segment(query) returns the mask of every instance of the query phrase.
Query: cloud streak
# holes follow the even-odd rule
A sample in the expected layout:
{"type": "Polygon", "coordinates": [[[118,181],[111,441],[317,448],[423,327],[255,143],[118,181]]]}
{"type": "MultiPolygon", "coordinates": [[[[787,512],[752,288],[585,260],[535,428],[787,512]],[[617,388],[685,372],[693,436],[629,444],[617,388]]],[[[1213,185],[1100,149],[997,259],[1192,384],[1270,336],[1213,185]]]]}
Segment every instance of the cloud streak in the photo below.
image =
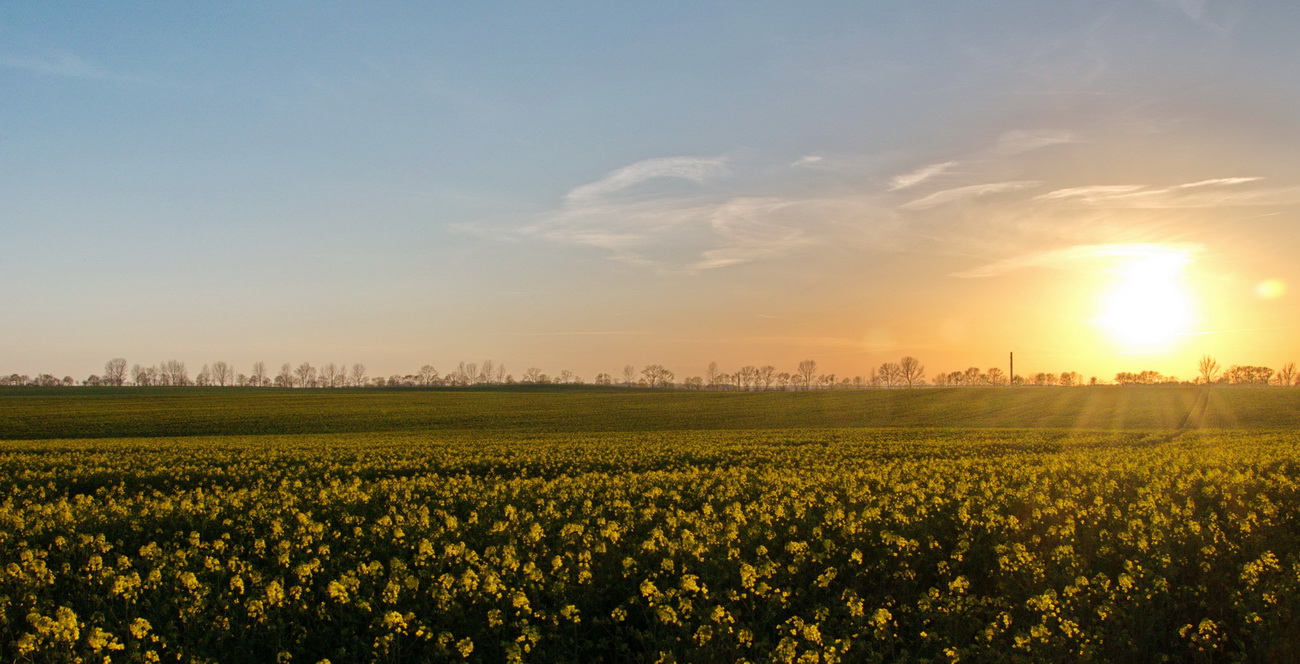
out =
{"type": "Polygon", "coordinates": [[[44,76],[121,81],[142,81],[137,77],[114,73],[99,65],[88,61],[68,51],[54,51],[42,57],[32,56],[0,56],[0,67],[19,70],[44,76]]]}
{"type": "Polygon", "coordinates": [[[610,172],[600,180],[574,188],[565,197],[566,204],[570,206],[590,205],[608,196],[622,192],[638,184],[658,179],[677,179],[700,183],[727,174],[724,158],[666,157],[640,161],[610,172]]]}
{"type": "Polygon", "coordinates": [[[1165,209],[1278,205],[1300,203],[1300,187],[1245,187],[1262,179],[1258,177],[1226,177],[1161,187],[1145,185],[1098,185],[1059,189],[1039,196],[1034,200],[1086,206],[1147,209],[1165,209]]]}
{"type": "Polygon", "coordinates": [[[1193,243],[1171,244],[1108,244],[1080,245],[1057,249],[1027,253],[954,274],[961,278],[988,278],[1024,269],[1037,268],[1066,269],[1095,269],[1098,262],[1111,264],[1139,259],[1146,260],[1158,259],[1183,264],[1193,261],[1204,249],[1203,245],[1193,243]]]}
{"type": "Polygon", "coordinates": [[[1080,142],[1080,139],[1073,132],[1061,130],[1011,130],[1000,136],[994,149],[994,153],[1003,156],[1013,156],[1055,145],[1080,142]]]}
{"type": "MultiPolygon", "coordinates": [[[[835,236],[865,239],[879,229],[864,221],[891,215],[887,208],[861,193],[826,196],[812,194],[754,195],[750,191],[771,191],[767,181],[774,172],[770,165],[741,164],[738,176],[725,157],[665,157],[637,162],[611,172],[594,182],[574,187],[564,195],[562,207],[516,227],[513,236],[603,249],[614,260],[662,273],[689,274],[776,259],[788,253],[830,242],[835,236]]],[[[802,160],[781,165],[787,174],[813,160],[802,160]]]]}
{"type": "Polygon", "coordinates": [[[894,177],[890,181],[889,191],[898,191],[914,187],[948,171],[957,165],[956,160],[928,165],[894,177]]]}
{"type": "Polygon", "coordinates": [[[1041,186],[1042,182],[1034,180],[1025,180],[980,184],[961,187],[940,191],[902,205],[900,209],[913,210],[921,210],[968,199],[985,197],[995,194],[1011,192],[1041,186]]]}

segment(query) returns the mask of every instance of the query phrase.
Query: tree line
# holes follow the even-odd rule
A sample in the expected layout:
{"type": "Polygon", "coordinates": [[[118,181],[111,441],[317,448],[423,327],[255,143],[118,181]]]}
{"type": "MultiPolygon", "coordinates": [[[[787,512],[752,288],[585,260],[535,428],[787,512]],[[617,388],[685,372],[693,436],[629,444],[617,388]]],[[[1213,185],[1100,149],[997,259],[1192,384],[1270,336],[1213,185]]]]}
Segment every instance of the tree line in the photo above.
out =
{"type": "Polygon", "coordinates": [[[584,385],[724,391],[746,391],[942,387],[959,387],[1145,385],[1219,385],[1300,386],[1300,373],[1292,361],[1276,370],[1261,366],[1236,365],[1223,369],[1213,357],[1205,354],[1198,363],[1196,377],[1190,381],[1149,370],[1117,373],[1111,382],[1069,371],[1010,376],[999,367],[935,373],[927,382],[925,368],[916,357],[906,356],[895,362],[884,362],[866,375],[844,376],[821,371],[816,360],[802,360],[793,372],[779,371],[774,365],[748,365],[727,372],[711,361],[703,375],[687,376],[678,381],[675,373],[660,364],[649,364],[640,369],[626,364],[618,374],[598,373],[589,381],[567,369],[552,375],[532,366],[516,377],[503,365],[487,359],[480,363],[462,362],[444,374],[428,363],[414,373],[370,377],[364,364],[282,364],[275,373],[262,361],[255,362],[245,374],[224,360],[206,364],[192,377],[184,362],[172,359],[153,365],[128,364],[124,357],[107,360],[103,372],[78,381],[67,375],[61,379],[49,374],[0,376],[0,386],[218,386],[300,388],[417,387],[465,387],[483,385],[584,385]]]}

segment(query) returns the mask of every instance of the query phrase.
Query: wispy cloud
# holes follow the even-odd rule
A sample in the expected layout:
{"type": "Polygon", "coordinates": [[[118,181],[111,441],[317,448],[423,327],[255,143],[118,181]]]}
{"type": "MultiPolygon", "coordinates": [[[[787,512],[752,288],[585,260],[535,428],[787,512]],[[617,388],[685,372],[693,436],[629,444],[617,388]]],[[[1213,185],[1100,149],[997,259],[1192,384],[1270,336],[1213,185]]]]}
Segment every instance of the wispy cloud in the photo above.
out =
{"type": "Polygon", "coordinates": [[[1036,187],[1041,185],[1041,181],[1025,180],[972,185],[940,191],[902,205],[900,209],[915,210],[926,209],[953,202],[1036,187]]]}
{"type": "Polygon", "coordinates": [[[1300,202],[1300,187],[1251,187],[1245,186],[1263,179],[1258,177],[1225,177],[1168,186],[1130,185],[1097,185],[1059,189],[1039,196],[1035,200],[1103,207],[1148,209],[1164,209],[1280,205],[1300,202]]]}
{"type": "Polygon", "coordinates": [[[598,181],[575,187],[566,194],[561,208],[516,228],[515,236],[600,248],[617,261],[661,272],[689,273],[712,270],[773,258],[815,242],[818,229],[842,220],[846,216],[840,205],[814,197],[744,195],[743,190],[758,186],[751,182],[739,186],[727,179],[732,174],[725,158],[669,157],[638,162],[613,171],[598,181]]]}
{"type": "Polygon", "coordinates": [[[991,277],[1027,268],[1075,269],[1096,269],[1099,263],[1104,265],[1128,262],[1138,259],[1167,261],[1183,264],[1193,261],[1204,249],[1203,245],[1191,243],[1171,244],[1109,244],[1079,245],[1059,249],[1031,252],[953,274],[962,278],[980,278],[991,277]]]}
{"type": "Polygon", "coordinates": [[[1093,185],[1060,189],[1040,195],[1036,200],[1052,200],[1075,199],[1087,202],[1095,202],[1109,200],[1114,200],[1119,197],[1147,189],[1146,185],[1093,185]]]}
{"type": "Polygon", "coordinates": [[[1212,31],[1220,33],[1225,31],[1225,24],[1215,21],[1211,14],[1210,0],[1156,0],[1156,3],[1184,15],[1188,20],[1212,31]]]}
{"type": "Polygon", "coordinates": [[[1231,178],[1225,178],[1211,179],[1177,185],[1176,188],[1181,189],[1186,189],[1199,187],[1229,185],[1242,184],[1263,179],[1259,177],[1233,177],[1231,178]]]}
{"type": "Polygon", "coordinates": [[[667,179],[686,180],[698,183],[726,174],[725,158],[668,157],[640,161],[610,172],[600,180],[574,188],[566,195],[566,204],[573,206],[589,205],[613,194],[625,191],[637,184],[657,179],[667,179]]]}
{"type": "Polygon", "coordinates": [[[808,243],[801,228],[772,221],[780,216],[781,210],[790,208],[793,204],[785,200],[769,198],[736,198],[719,205],[710,216],[710,224],[720,241],[718,246],[703,251],[700,260],[695,263],[694,268],[704,270],[744,263],[776,255],[796,246],[808,243]]]}
{"type": "Polygon", "coordinates": [[[1062,130],[1011,130],[1000,136],[994,149],[994,153],[1001,156],[1013,156],[1055,145],[1080,142],[1080,140],[1074,132],[1062,130]]]}
{"type": "Polygon", "coordinates": [[[86,60],[69,51],[54,51],[41,56],[26,55],[16,56],[0,56],[0,67],[15,69],[46,76],[125,81],[142,81],[140,77],[115,73],[100,65],[86,60]]]}
{"type": "Polygon", "coordinates": [[[914,187],[948,171],[957,165],[956,160],[928,165],[894,177],[890,181],[889,191],[897,191],[914,187]]]}

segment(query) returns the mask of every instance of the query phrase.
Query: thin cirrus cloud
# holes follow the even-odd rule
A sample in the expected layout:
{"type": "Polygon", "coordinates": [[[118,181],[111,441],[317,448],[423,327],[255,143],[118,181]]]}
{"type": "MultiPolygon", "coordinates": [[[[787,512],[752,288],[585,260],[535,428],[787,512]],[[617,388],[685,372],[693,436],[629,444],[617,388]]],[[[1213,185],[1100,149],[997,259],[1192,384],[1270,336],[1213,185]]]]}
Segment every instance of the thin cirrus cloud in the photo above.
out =
{"type": "Polygon", "coordinates": [[[1162,187],[1145,185],[1101,185],[1063,188],[1040,195],[1034,200],[1061,204],[1103,207],[1161,209],[1282,205],[1300,203],[1300,187],[1266,187],[1250,186],[1263,179],[1258,177],[1224,177],[1162,187]]]}
{"type": "Polygon", "coordinates": [[[135,81],[142,80],[137,77],[112,72],[100,65],[88,61],[73,53],[61,50],[51,52],[42,56],[0,56],[0,67],[19,70],[45,76],[104,80],[135,81]]]}
{"type": "Polygon", "coordinates": [[[727,178],[733,175],[725,157],[704,158],[683,156],[643,160],[615,170],[597,181],[572,188],[565,196],[562,208],[518,229],[520,235],[605,249],[613,260],[666,272],[695,272],[737,265],[776,256],[811,241],[801,222],[811,200],[738,195],[728,191],[727,178]]]}
{"type": "Polygon", "coordinates": [[[914,187],[928,180],[945,173],[957,165],[957,161],[949,161],[940,163],[931,164],[894,177],[890,182],[889,191],[898,191],[914,187]]]}
{"type": "Polygon", "coordinates": [[[659,179],[686,180],[701,183],[725,175],[727,170],[724,158],[668,157],[644,160],[612,171],[600,180],[574,188],[565,197],[566,205],[577,206],[598,202],[603,198],[626,191],[638,184],[659,179]]]}
{"type": "Polygon", "coordinates": [[[901,205],[900,209],[913,210],[922,210],[949,203],[1037,187],[1041,185],[1041,181],[1033,180],[1022,180],[972,185],[939,191],[901,205]]]}
{"type": "Polygon", "coordinates": [[[963,278],[988,278],[1024,269],[1037,268],[1064,269],[1094,269],[1098,263],[1114,264],[1140,259],[1146,260],[1157,259],[1182,265],[1193,261],[1206,249],[1203,245],[1195,243],[1169,244],[1139,244],[1102,244],[1080,245],[1057,249],[1030,252],[957,273],[952,276],[963,278]]]}
{"type": "Polygon", "coordinates": [[[1013,156],[1045,148],[1049,146],[1081,142],[1079,138],[1074,132],[1066,130],[1010,130],[1000,136],[994,149],[994,153],[1001,156],[1013,156]]]}

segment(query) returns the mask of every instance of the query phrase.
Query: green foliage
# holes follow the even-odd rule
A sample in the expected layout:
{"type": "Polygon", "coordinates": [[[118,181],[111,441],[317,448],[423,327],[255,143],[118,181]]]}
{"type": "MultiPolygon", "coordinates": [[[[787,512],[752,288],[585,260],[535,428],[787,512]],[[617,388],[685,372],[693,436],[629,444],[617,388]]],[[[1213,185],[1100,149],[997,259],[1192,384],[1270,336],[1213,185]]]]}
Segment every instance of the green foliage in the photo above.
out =
{"type": "Polygon", "coordinates": [[[26,662],[181,661],[883,662],[1296,661],[1300,601],[1299,436],[1289,432],[1100,432],[1050,430],[808,429],[624,433],[414,432],[6,442],[0,445],[0,660],[26,662]]]}
{"type": "MultiPolygon", "coordinates": [[[[560,432],[859,427],[1041,427],[1095,429],[1171,429],[1180,427],[1197,402],[1198,388],[971,388],[725,393],[620,389],[362,390],[279,390],[259,388],[0,388],[0,439],[149,437],[156,436],[296,434],[426,430],[560,432]]],[[[1208,390],[1208,407],[1192,423],[1198,427],[1300,427],[1300,390],[1263,388],[1219,388],[1208,390]]]]}

